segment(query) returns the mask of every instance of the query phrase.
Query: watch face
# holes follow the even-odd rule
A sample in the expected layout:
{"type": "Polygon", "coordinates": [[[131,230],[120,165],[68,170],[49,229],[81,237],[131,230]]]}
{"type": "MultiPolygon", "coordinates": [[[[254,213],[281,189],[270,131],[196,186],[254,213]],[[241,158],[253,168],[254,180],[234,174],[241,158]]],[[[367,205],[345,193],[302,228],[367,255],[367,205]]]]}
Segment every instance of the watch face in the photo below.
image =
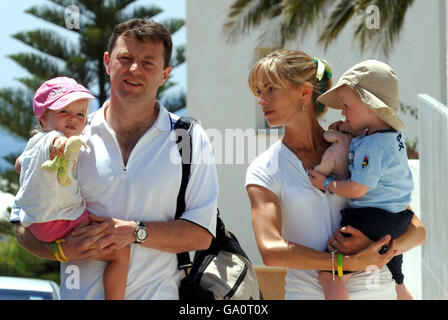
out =
{"type": "Polygon", "coordinates": [[[138,240],[142,241],[146,239],[147,234],[146,230],[142,228],[142,229],[137,230],[137,234],[136,235],[138,240]]]}

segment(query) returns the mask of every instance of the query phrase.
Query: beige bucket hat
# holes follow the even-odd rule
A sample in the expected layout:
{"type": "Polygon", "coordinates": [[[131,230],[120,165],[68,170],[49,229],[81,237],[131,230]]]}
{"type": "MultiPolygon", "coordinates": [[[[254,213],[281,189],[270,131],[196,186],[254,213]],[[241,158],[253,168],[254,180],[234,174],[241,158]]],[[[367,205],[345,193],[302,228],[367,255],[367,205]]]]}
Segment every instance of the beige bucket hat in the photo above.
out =
{"type": "Polygon", "coordinates": [[[393,128],[398,131],[406,127],[397,114],[399,106],[398,91],[398,84],[396,74],[390,66],[382,62],[374,60],[367,60],[357,64],[345,72],[338,81],[335,86],[317,98],[318,101],[329,107],[337,109],[342,109],[336,96],[336,90],[342,86],[347,85],[355,91],[366,106],[374,112],[377,116],[388,124],[393,128]]]}

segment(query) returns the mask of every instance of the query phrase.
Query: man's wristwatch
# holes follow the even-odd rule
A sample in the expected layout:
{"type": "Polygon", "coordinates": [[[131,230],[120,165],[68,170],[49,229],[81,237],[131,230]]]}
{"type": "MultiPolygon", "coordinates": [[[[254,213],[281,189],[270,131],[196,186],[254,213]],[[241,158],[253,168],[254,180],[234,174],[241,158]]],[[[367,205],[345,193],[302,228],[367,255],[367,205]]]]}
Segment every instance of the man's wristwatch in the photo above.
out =
{"type": "Polygon", "coordinates": [[[145,241],[147,237],[148,233],[146,228],[143,222],[139,221],[134,221],[137,223],[137,227],[134,233],[135,235],[135,243],[141,243],[145,241]]]}

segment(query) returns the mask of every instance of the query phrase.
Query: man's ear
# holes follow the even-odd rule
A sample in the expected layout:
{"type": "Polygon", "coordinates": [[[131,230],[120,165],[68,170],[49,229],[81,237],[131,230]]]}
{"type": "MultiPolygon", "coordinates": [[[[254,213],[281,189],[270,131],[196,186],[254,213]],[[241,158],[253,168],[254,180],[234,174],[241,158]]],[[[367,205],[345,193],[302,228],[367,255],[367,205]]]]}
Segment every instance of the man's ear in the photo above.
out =
{"type": "Polygon", "coordinates": [[[103,58],[106,72],[110,77],[110,57],[109,52],[105,51],[107,52],[104,52],[103,58]]]}
{"type": "Polygon", "coordinates": [[[172,70],[172,66],[169,66],[165,68],[163,72],[163,77],[160,83],[160,86],[162,86],[168,78],[172,70]]]}

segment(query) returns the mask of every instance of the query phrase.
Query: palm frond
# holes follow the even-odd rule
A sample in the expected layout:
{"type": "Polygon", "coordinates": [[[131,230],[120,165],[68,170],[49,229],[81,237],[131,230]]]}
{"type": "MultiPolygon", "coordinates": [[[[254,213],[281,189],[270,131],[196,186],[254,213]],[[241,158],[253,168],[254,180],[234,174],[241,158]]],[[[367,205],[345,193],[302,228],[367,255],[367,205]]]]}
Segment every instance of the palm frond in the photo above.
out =
{"type": "Polygon", "coordinates": [[[383,54],[387,57],[390,53],[396,40],[397,40],[403,25],[407,9],[413,4],[414,0],[394,0],[376,0],[369,3],[365,3],[359,8],[362,18],[358,20],[358,24],[354,34],[355,38],[359,39],[361,50],[365,50],[367,48],[375,48],[382,51],[383,54]],[[366,12],[367,6],[373,4],[378,11],[379,29],[370,28],[366,21],[366,19],[370,18],[366,12]]]}
{"type": "Polygon", "coordinates": [[[321,15],[325,12],[327,0],[283,0],[282,21],[282,26],[281,30],[282,34],[282,40],[283,44],[287,40],[292,40],[296,38],[298,34],[302,34],[302,39],[312,25],[313,26],[316,20],[321,15]]]}
{"type": "Polygon", "coordinates": [[[385,56],[389,54],[401,30],[407,10],[415,0],[339,0],[335,3],[327,0],[234,0],[228,11],[227,19],[223,26],[223,30],[227,37],[228,42],[239,39],[253,29],[263,27],[257,47],[262,48],[279,48],[284,46],[286,41],[296,39],[301,36],[302,41],[307,33],[325,18],[325,24],[319,34],[319,42],[325,45],[325,50],[338,37],[347,24],[355,18],[355,38],[359,43],[362,51],[368,46],[378,48],[378,43],[385,56]],[[372,5],[378,8],[381,22],[379,29],[372,30],[366,23],[368,16],[367,8],[372,5]],[[331,8],[330,15],[326,15],[331,8]]]}
{"type": "Polygon", "coordinates": [[[282,0],[234,0],[227,16],[227,20],[222,28],[227,37],[227,41],[230,42],[239,38],[240,36],[245,35],[252,29],[259,26],[268,19],[272,19],[281,14],[281,8],[282,0]]]}
{"type": "Polygon", "coordinates": [[[320,34],[318,42],[323,43],[326,50],[330,44],[338,37],[340,33],[346,25],[355,14],[357,4],[358,0],[340,0],[336,5],[330,15],[328,19],[328,23],[324,27],[320,34]]]}

